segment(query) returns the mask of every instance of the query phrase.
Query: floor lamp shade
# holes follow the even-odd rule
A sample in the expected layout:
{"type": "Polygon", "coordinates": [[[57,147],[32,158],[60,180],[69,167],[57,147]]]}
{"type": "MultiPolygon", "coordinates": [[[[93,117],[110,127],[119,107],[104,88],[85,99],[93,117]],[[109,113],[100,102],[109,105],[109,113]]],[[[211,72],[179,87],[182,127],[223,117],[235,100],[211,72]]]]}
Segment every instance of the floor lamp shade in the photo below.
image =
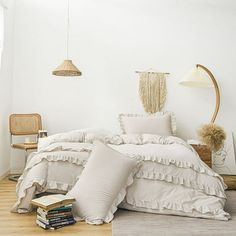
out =
{"type": "Polygon", "coordinates": [[[220,93],[218,85],[216,80],[214,76],[209,69],[202,65],[198,64],[197,64],[195,68],[188,73],[184,78],[184,79],[179,82],[182,85],[193,87],[204,88],[215,88],[216,100],[215,110],[211,120],[211,123],[214,123],[218,113],[220,105],[220,93]]]}
{"type": "Polygon", "coordinates": [[[184,79],[179,82],[182,85],[191,87],[206,88],[213,88],[213,84],[211,80],[209,78],[199,67],[194,67],[184,78],[184,79]]]}
{"type": "Polygon", "coordinates": [[[53,72],[53,75],[60,76],[80,76],[82,74],[80,70],[72,63],[72,60],[64,60],[62,64],[57,67],[53,72]]]}

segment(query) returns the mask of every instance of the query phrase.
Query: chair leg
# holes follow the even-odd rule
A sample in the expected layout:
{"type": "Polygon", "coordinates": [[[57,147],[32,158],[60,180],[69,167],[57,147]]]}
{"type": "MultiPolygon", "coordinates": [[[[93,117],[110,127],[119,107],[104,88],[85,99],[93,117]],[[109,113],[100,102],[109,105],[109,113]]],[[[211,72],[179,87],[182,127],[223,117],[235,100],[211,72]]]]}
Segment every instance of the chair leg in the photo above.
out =
{"type": "Polygon", "coordinates": [[[10,175],[8,178],[9,180],[17,182],[19,178],[21,175],[10,175]]]}
{"type": "Polygon", "coordinates": [[[28,154],[27,150],[25,150],[25,158],[24,169],[26,167],[28,154]]]}
{"type": "MultiPolygon", "coordinates": [[[[19,178],[21,175],[19,174],[17,175],[10,175],[8,178],[9,180],[17,182],[19,178]]],[[[24,169],[26,166],[28,154],[27,150],[25,150],[25,158],[24,169]]]]}

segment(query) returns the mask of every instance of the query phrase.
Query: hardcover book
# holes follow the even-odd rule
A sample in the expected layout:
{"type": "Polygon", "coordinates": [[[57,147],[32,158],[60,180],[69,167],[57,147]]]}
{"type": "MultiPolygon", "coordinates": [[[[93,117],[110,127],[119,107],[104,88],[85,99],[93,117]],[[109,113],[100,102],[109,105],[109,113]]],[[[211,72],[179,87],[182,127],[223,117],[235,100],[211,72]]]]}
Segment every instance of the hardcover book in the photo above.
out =
{"type": "Polygon", "coordinates": [[[45,196],[38,198],[32,200],[31,202],[32,204],[42,208],[47,211],[51,210],[52,209],[62,207],[62,206],[70,204],[74,202],[76,200],[72,197],[67,196],[60,194],[54,194],[56,195],[51,195],[45,196]]]}

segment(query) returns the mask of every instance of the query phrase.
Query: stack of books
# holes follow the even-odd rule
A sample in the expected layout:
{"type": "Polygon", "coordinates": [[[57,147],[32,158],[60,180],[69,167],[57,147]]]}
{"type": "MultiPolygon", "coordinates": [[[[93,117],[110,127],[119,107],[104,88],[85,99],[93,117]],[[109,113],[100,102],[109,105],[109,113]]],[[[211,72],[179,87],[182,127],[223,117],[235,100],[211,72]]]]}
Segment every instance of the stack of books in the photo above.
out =
{"type": "Polygon", "coordinates": [[[52,229],[52,230],[60,228],[69,225],[74,224],[75,222],[72,212],[72,204],[75,200],[76,199],[61,194],[57,194],[55,195],[51,195],[45,196],[35,199],[32,200],[32,204],[38,206],[36,224],[45,229],[52,229]]]}

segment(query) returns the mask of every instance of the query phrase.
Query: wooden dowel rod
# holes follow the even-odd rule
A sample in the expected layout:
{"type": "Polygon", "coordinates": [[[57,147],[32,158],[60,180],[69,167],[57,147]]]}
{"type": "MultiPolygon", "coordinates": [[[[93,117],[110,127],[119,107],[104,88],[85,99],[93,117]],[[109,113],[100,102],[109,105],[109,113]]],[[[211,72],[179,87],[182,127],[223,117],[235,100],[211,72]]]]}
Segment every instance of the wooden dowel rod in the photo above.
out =
{"type": "Polygon", "coordinates": [[[149,73],[153,74],[158,73],[165,74],[169,75],[171,73],[163,72],[155,72],[141,71],[135,71],[135,73],[149,73]]]}

